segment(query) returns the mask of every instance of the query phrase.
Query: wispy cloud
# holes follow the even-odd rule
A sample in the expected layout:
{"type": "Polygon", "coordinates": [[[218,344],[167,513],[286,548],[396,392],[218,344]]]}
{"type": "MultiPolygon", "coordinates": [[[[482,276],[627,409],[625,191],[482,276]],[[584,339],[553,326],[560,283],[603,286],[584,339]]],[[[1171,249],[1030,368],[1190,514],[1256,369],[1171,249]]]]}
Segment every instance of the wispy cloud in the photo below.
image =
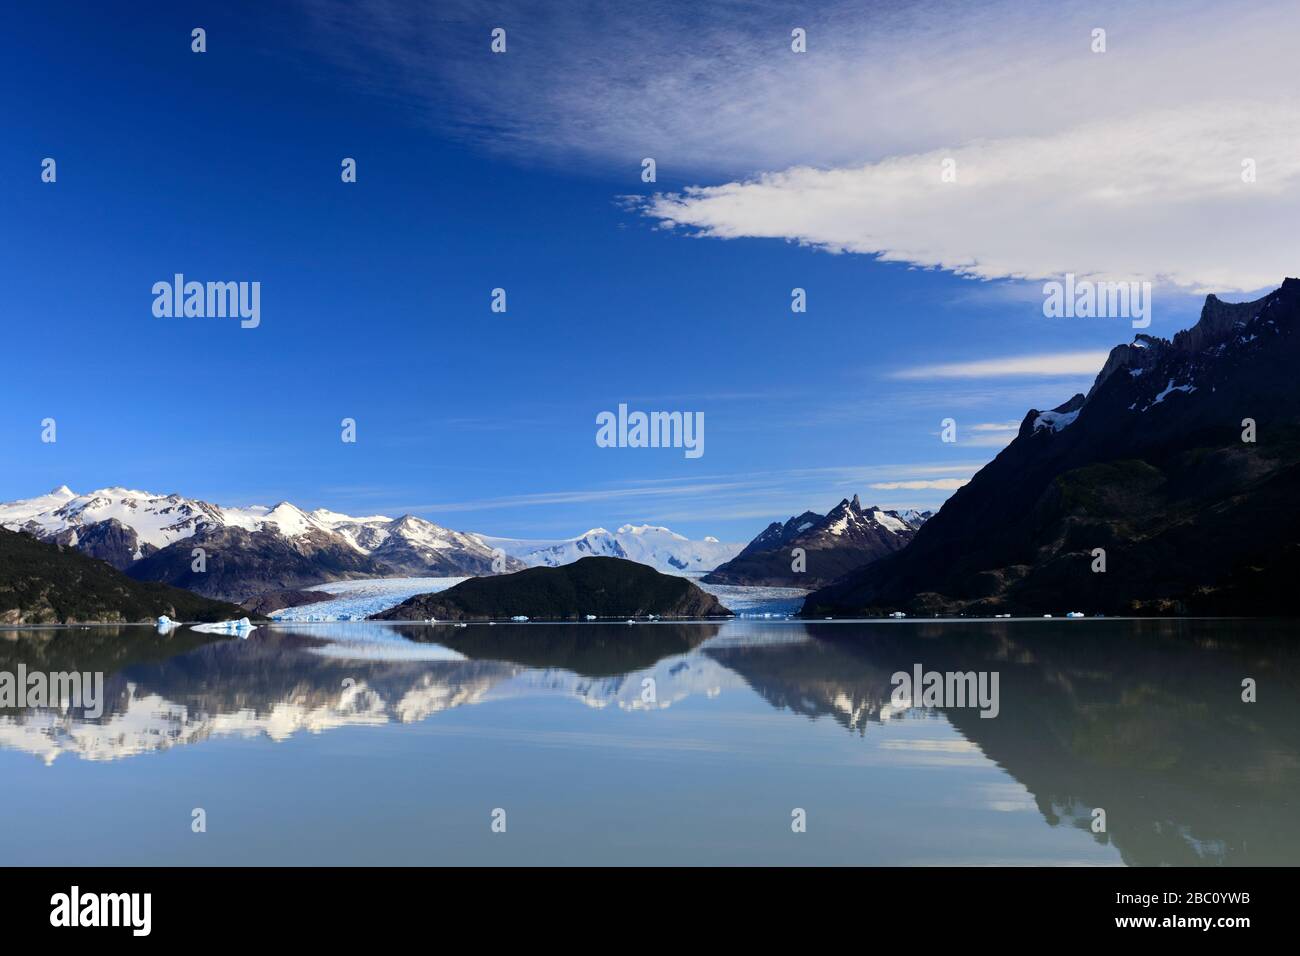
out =
{"type": "MultiPolygon", "coordinates": [[[[900,463],[791,469],[714,477],[706,481],[683,479],[649,479],[634,483],[623,482],[614,487],[601,487],[431,503],[405,504],[387,510],[434,515],[445,513],[531,509],[573,504],[594,504],[640,519],[657,521],[756,518],[772,519],[812,508],[829,507],[840,496],[850,496],[854,489],[950,491],[960,486],[984,463],[980,459],[955,462],[900,463]]],[[[922,501],[902,503],[906,506],[936,503],[932,497],[922,501]]]]}
{"type": "Polygon", "coordinates": [[[979,423],[959,427],[958,444],[965,447],[1002,448],[1011,442],[1018,434],[1020,423],[1015,421],[990,423],[979,423]]]}
{"type": "Polygon", "coordinates": [[[410,506],[409,510],[425,512],[454,512],[581,503],[609,502],[624,499],[642,499],[656,497],[680,497],[738,491],[746,486],[743,481],[680,485],[659,483],[623,488],[578,490],[507,496],[466,501],[433,503],[410,506]]]}
{"type": "Polygon", "coordinates": [[[894,372],[891,377],[898,379],[945,379],[949,378],[972,379],[1018,376],[1048,377],[1075,374],[1097,374],[1108,357],[1108,351],[1090,350],[1081,351],[999,357],[963,362],[919,366],[894,372]]]}
{"type": "Polygon", "coordinates": [[[955,490],[968,483],[969,479],[948,478],[946,479],[919,479],[903,481],[872,483],[870,487],[880,490],[918,490],[922,489],[955,490]]]}

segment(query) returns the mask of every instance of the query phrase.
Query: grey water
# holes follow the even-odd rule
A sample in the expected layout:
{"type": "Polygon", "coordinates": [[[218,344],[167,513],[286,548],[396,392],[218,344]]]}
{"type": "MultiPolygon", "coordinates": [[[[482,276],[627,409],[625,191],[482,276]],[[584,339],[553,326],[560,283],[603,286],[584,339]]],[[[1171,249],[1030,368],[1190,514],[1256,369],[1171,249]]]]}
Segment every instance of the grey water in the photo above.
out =
{"type": "Polygon", "coordinates": [[[0,629],[0,671],[103,672],[105,701],[97,719],[65,703],[0,708],[0,865],[512,864],[1241,865],[1300,864],[1300,650],[1293,622],[1225,620],[1056,620],[847,622],[732,621],[724,624],[384,625],[362,623],[264,625],[245,640],[137,627],[0,629]],[[974,707],[896,698],[893,674],[926,671],[998,674],[995,718],[974,707]],[[1254,681],[1255,701],[1242,700],[1245,680],[1254,681]]]}

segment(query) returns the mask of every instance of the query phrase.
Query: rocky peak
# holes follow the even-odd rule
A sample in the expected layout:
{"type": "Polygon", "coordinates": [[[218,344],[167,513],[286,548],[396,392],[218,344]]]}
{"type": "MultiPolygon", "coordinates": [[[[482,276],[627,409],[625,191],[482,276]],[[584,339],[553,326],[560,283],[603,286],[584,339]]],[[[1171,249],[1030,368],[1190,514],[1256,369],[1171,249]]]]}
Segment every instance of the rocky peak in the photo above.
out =
{"type": "Polygon", "coordinates": [[[1211,294],[1206,297],[1199,321],[1192,328],[1176,333],[1173,342],[1174,349],[1184,352],[1199,352],[1227,340],[1232,336],[1237,328],[1245,325],[1258,313],[1260,308],[1268,297],[1246,303],[1226,303],[1211,294]]]}
{"type": "Polygon", "coordinates": [[[1113,348],[1087,395],[1089,399],[1116,371],[1123,369],[1146,368],[1153,364],[1170,344],[1167,340],[1142,333],[1138,333],[1131,344],[1121,344],[1113,348]]]}

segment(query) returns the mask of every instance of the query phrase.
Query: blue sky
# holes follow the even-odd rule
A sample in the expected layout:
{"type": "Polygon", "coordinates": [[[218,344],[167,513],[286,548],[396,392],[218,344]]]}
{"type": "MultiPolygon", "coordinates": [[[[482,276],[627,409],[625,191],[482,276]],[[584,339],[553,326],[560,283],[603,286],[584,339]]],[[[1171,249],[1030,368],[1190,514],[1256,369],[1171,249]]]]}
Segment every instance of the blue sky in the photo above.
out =
{"type": "MultiPolygon", "coordinates": [[[[994,453],[1030,407],[1055,406],[1092,381],[1088,360],[1059,355],[1103,351],[1133,335],[1127,319],[1045,320],[1040,281],[1058,262],[1083,274],[1116,274],[1091,221],[1056,223],[1040,183],[1022,191],[1038,208],[979,208],[980,191],[946,218],[923,200],[873,221],[811,177],[843,167],[878,177],[889,157],[950,150],[964,163],[979,128],[964,109],[946,133],[930,113],[872,114],[878,137],[823,119],[857,100],[846,88],[800,131],[783,91],[801,87],[819,103],[865,54],[826,42],[824,61],[790,63],[787,26],[803,14],[761,5],[699,15],[699,37],[740,37],[713,61],[682,61],[671,14],[628,7],[627,19],[567,17],[538,6],[440,7],[428,20],[391,5],[284,4],[135,4],[130,18],[95,4],[49,3],[10,13],[0,43],[0,241],[5,369],[0,391],[0,500],[34,496],[64,482],[80,492],[116,484],[232,504],[291,502],[359,514],[410,512],[459,528],[513,536],[559,536],[627,522],[666,524],[689,535],[745,541],[768,522],[854,494],[889,507],[934,507],[994,453]],[[687,460],[680,449],[598,449],[594,416],[623,402],[641,409],[704,412],[705,455],[687,460]],[[179,272],[191,279],[261,282],[261,326],[242,330],[234,320],[153,317],[151,286],[179,272]],[[1041,374],[937,374],[927,367],[1038,355],[1041,374]],[[766,64],[743,88],[728,94],[726,76],[766,64]],[[508,53],[488,52],[490,29],[508,27],[508,53]],[[1041,215],[1041,236],[1000,226],[1041,215]],[[358,183],[340,182],[341,158],[357,158],[358,183]],[[939,441],[940,419],[958,420],[957,444],[939,441]],[[791,288],[807,289],[808,313],[790,312],[791,288]],[[190,52],[192,27],[207,29],[208,53],[190,52]],[[507,289],[509,312],[490,312],[492,288],[507,289]],[[641,183],[641,158],[657,159],[658,182],[641,183]],[[42,158],[57,159],[57,183],[40,182],[42,158]],[[43,418],[57,419],[58,442],[40,443],[43,418]],[[358,442],[340,442],[342,418],[357,420],[358,442]],[[700,191],[734,187],[737,204],[700,191]],[[631,23],[638,57],[622,56],[631,23]],[[803,167],[774,185],[758,177],[803,167]],[[679,225],[664,224],[667,194],[679,225]],[[1039,257],[1058,238],[1059,259],[1039,257]]],[[[1167,336],[1193,322],[1206,288],[1256,289],[1262,280],[1248,265],[1189,251],[1185,274],[1140,252],[1124,272],[1154,278],[1163,291],[1150,332],[1167,336]]],[[[1005,91],[990,90],[986,116],[993,134],[1058,137],[1027,99],[1025,130],[1005,129],[1005,91]]],[[[1170,227],[1222,213],[1211,196],[1170,227]]],[[[924,49],[934,38],[900,22],[897,37],[924,49]]],[[[866,30],[872,11],[843,9],[848,25],[866,30]]],[[[829,34],[811,28],[809,58],[829,34]]],[[[1209,245],[1238,240],[1229,225],[1209,245]]]]}

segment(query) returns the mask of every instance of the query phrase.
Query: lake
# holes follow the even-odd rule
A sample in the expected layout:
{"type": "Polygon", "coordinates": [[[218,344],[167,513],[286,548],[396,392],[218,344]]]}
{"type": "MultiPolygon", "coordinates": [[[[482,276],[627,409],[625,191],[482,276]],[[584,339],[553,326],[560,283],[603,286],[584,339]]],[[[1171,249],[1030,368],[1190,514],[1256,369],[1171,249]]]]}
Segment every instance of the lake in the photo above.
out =
{"type": "Polygon", "coordinates": [[[0,862],[10,865],[181,864],[930,864],[1239,865],[1300,863],[1300,659],[1294,622],[1230,620],[1052,620],[1010,621],[610,623],[445,626],[299,622],[260,627],[246,640],[140,627],[0,629],[0,671],[97,671],[105,674],[102,716],[63,706],[0,708],[0,779],[4,785],[0,862]],[[997,714],[983,718],[978,707],[896,698],[893,674],[924,672],[997,674],[997,714]],[[1255,681],[1257,702],[1242,702],[1242,680],[1255,681]]]}

